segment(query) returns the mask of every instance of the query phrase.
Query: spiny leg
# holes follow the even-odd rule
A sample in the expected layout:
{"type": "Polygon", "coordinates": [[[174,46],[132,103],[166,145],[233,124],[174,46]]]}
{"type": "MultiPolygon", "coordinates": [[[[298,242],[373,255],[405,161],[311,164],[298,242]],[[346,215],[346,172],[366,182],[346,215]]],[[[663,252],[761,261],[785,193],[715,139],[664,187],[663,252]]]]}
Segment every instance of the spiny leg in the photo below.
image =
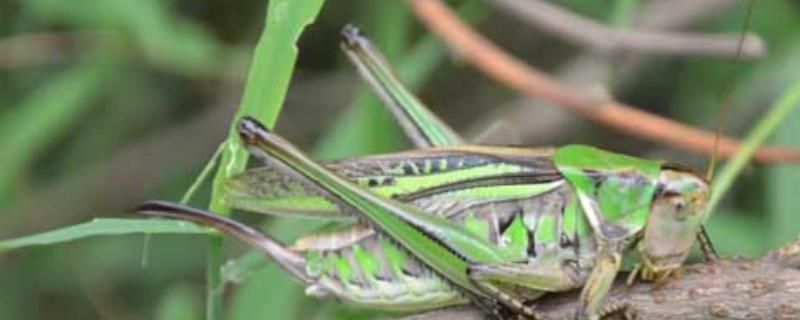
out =
{"type": "Polygon", "coordinates": [[[272,259],[298,280],[305,284],[309,284],[315,282],[305,273],[306,263],[305,258],[290,250],[286,246],[262,233],[248,226],[212,213],[198,209],[172,203],[159,201],[151,201],[140,206],[135,210],[139,214],[150,216],[172,218],[191,221],[214,228],[238,239],[261,251],[272,259]]]}
{"type": "MultiPolygon", "coordinates": [[[[512,315],[522,316],[517,319],[540,320],[547,319],[544,315],[538,312],[531,307],[524,304],[523,300],[508,293],[502,290],[490,282],[474,280],[475,285],[491,296],[503,305],[508,307],[513,313],[512,315]]],[[[494,310],[497,314],[502,313],[502,310],[494,310]]]]}
{"type": "Polygon", "coordinates": [[[556,292],[565,291],[579,287],[582,282],[577,265],[569,263],[562,263],[554,258],[551,263],[538,261],[535,263],[519,263],[509,262],[490,264],[471,264],[469,270],[470,277],[473,281],[499,283],[523,287],[544,292],[556,292]]]}
{"type": "Polygon", "coordinates": [[[635,309],[632,304],[625,302],[613,302],[605,305],[600,311],[598,315],[600,319],[606,319],[613,316],[619,316],[625,320],[635,320],[637,317],[637,313],[635,309]]]}
{"type": "Polygon", "coordinates": [[[705,226],[701,226],[700,230],[697,236],[697,240],[707,262],[715,262],[719,260],[719,257],[707,232],[705,226]]]}
{"type": "Polygon", "coordinates": [[[342,48],[361,75],[365,79],[396,118],[407,135],[417,148],[463,144],[462,139],[447,125],[443,122],[433,113],[404,85],[383,56],[370,42],[356,26],[348,25],[342,29],[342,48]]]}

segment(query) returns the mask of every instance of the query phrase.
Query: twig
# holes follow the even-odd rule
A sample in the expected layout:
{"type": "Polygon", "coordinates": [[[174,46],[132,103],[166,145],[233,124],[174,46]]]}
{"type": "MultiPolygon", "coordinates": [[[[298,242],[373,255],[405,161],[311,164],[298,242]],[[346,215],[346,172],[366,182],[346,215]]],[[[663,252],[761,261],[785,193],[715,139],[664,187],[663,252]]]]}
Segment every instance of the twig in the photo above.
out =
{"type": "MultiPolygon", "coordinates": [[[[464,59],[470,62],[490,77],[524,94],[543,99],[567,109],[588,119],[629,134],[670,145],[674,147],[704,154],[710,153],[715,139],[714,134],[639,110],[634,107],[615,101],[609,97],[597,97],[586,94],[577,89],[565,85],[511,56],[465,25],[445,6],[438,1],[420,0],[408,0],[414,12],[429,28],[446,42],[464,59]]],[[[800,162],[800,150],[777,147],[762,147],[754,158],[761,163],[776,162],[800,162]]],[[[719,150],[721,157],[729,158],[740,147],[737,140],[725,137],[720,140],[719,150]]]]}
{"type": "MultiPolygon", "coordinates": [[[[736,258],[721,261],[715,264],[699,264],[688,266],[682,276],[668,282],[665,286],[658,288],[649,283],[638,283],[628,288],[622,281],[617,282],[607,301],[631,303],[636,310],[639,319],[653,319],[657,320],[682,319],[800,319],[800,268],[800,239],[757,260],[751,260],[736,258]]],[[[577,304],[577,291],[567,293],[550,295],[535,301],[536,308],[549,316],[556,317],[567,317],[573,314],[577,304]]],[[[401,320],[478,320],[484,318],[478,311],[470,307],[459,308],[436,311],[404,318],[401,320]]],[[[623,280],[625,276],[618,276],[623,280]]]]}
{"type": "Polygon", "coordinates": [[[702,20],[710,16],[723,12],[741,0],[651,0],[642,4],[641,7],[633,17],[632,25],[647,29],[657,29],[661,30],[681,28],[693,24],[698,20],[702,20]]]}
{"type": "MultiPolygon", "coordinates": [[[[707,35],[683,32],[636,29],[621,29],[611,28],[605,25],[582,17],[559,7],[546,1],[534,0],[489,0],[504,11],[521,19],[530,25],[571,42],[587,46],[594,50],[613,53],[625,50],[658,54],[727,57],[737,57],[737,49],[741,37],[737,35],[707,35]]],[[[747,34],[743,39],[741,54],[742,58],[758,58],[764,55],[766,49],[763,42],[756,34],[747,34]]]]}
{"type": "MultiPolygon", "coordinates": [[[[542,145],[551,144],[555,141],[570,141],[570,133],[575,134],[575,128],[567,123],[575,120],[562,109],[547,107],[548,103],[530,96],[521,96],[493,110],[491,114],[472,124],[465,132],[484,132],[487,127],[499,120],[508,124],[505,128],[512,128],[518,139],[514,144],[535,144],[542,145]]],[[[600,55],[594,51],[584,49],[581,53],[555,68],[550,74],[559,81],[573,86],[590,87],[599,83],[607,83],[613,69],[615,79],[609,83],[609,91],[614,92],[616,87],[622,87],[640,69],[655,57],[646,55],[635,55],[629,56],[615,64],[612,56],[600,55]]],[[[739,0],[656,0],[643,3],[632,16],[634,20],[631,27],[646,29],[676,30],[697,23],[727,9],[739,0]]],[[[510,143],[505,138],[492,135],[485,139],[495,143],[510,143]]]]}

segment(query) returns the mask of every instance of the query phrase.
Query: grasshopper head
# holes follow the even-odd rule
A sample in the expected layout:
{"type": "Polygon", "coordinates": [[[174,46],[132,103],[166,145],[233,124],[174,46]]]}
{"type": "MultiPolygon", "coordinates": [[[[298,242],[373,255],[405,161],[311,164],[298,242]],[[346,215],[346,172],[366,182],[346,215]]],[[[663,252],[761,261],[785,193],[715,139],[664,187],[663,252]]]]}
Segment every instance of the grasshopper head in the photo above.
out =
{"type": "Polygon", "coordinates": [[[643,238],[639,245],[643,263],[642,276],[647,280],[655,280],[664,278],[674,271],[679,268],[688,255],[695,238],[701,227],[703,212],[706,208],[710,194],[709,185],[704,179],[690,170],[671,165],[664,165],[661,171],[653,201],[651,212],[644,230],[643,238]]]}

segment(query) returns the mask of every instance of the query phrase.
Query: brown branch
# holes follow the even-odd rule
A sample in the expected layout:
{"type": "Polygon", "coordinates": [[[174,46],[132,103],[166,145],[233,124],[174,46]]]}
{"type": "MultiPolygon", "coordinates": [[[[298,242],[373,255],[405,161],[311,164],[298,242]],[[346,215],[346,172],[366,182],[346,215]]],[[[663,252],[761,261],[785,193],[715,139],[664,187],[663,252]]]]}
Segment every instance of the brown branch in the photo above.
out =
{"type": "MultiPolygon", "coordinates": [[[[581,91],[561,83],[540,71],[511,56],[472,30],[458,19],[456,15],[439,1],[425,0],[408,0],[417,17],[456,51],[464,59],[473,64],[485,74],[521,93],[546,100],[588,119],[626,133],[698,153],[709,154],[713,149],[715,134],[692,127],[655,115],[639,110],[634,107],[615,101],[609,97],[599,97],[581,93],[581,91]]],[[[763,147],[757,152],[755,159],[760,162],[800,162],[800,150],[777,147],[763,147]]],[[[727,158],[733,155],[739,147],[739,141],[724,137],[720,139],[719,152],[721,156],[727,158]]]]}
{"type": "Polygon", "coordinates": [[[692,24],[696,21],[723,12],[741,0],[658,0],[644,2],[637,11],[632,20],[632,25],[648,29],[671,29],[692,24]]]}
{"type": "Polygon", "coordinates": [[[746,34],[743,38],[739,35],[705,35],[692,33],[637,29],[615,29],[572,13],[546,1],[534,0],[523,1],[519,0],[489,0],[496,6],[506,12],[517,17],[532,26],[568,41],[590,47],[594,50],[605,52],[616,52],[624,50],[659,54],[727,57],[758,58],[764,55],[765,49],[763,41],[755,34],[746,34]],[[741,37],[743,42],[741,46],[741,54],[737,51],[741,37]]]}
{"type": "MultiPolygon", "coordinates": [[[[639,319],[654,319],[658,320],[681,319],[800,319],[800,245],[800,240],[796,241],[758,260],[734,259],[724,260],[714,264],[699,264],[688,266],[682,276],[668,282],[665,286],[657,288],[650,283],[638,283],[628,288],[623,282],[625,277],[621,276],[608,298],[608,302],[630,302],[635,309],[639,319]]],[[[551,317],[567,317],[573,314],[577,304],[577,291],[567,293],[550,295],[535,301],[536,308],[551,317]]],[[[484,317],[472,307],[461,307],[431,312],[404,318],[402,320],[478,320],[484,317]]]]}
{"type": "MultiPolygon", "coordinates": [[[[508,124],[502,128],[510,131],[515,139],[512,144],[553,144],[549,141],[570,141],[569,135],[577,133],[575,127],[567,124],[575,120],[562,109],[549,108],[547,102],[527,96],[522,96],[494,110],[491,114],[472,124],[465,132],[480,133],[499,122],[508,124]]],[[[591,87],[595,84],[608,81],[613,68],[615,81],[610,82],[614,86],[624,86],[628,80],[654,56],[633,55],[615,63],[612,56],[599,54],[595,51],[585,50],[551,72],[552,77],[563,83],[580,87],[591,87]]],[[[669,30],[680,29],[726,10],[739,0],[657,0],[643,3],[632,16],[634,18],[632,24],[635,28],[669,30]]],[[[488,141],[496,143],[510,143],[508,137],[496,136],[499,130],[490,135],[481,135],[488,141]]],[[[613,87],[608,90],[614,92],[613,87]]]]}

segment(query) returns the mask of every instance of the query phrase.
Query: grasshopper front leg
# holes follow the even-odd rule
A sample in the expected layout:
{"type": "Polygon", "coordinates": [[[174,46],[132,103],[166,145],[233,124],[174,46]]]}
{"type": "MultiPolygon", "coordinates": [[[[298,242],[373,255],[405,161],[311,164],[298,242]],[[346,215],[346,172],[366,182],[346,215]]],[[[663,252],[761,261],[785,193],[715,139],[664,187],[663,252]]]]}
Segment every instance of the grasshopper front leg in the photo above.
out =
{"type": "Polygon", "coordinates": [[[604,302],[607,295],[619,270],[621,262],[621,254],[623,247],[622,241],[609,240],[599,237],[598,242],[598,249],[595,259],[595,265],[590,274],[581,292],[579,300],[579,308],[576,313],[576,319],[584,319],[597,320],[617,310],[603,310],[604,302]]]}

